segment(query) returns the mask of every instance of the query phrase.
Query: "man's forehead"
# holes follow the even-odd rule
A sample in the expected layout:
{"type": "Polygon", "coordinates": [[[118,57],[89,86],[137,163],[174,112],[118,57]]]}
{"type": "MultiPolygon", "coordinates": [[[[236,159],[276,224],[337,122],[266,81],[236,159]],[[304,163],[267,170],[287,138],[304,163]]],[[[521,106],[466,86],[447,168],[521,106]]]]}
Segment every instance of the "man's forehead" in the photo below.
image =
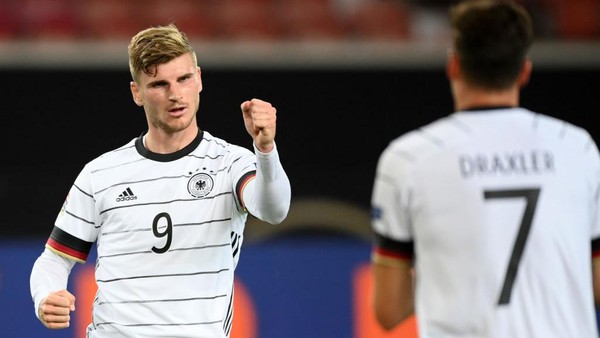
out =
{"type": "Polygon", "coordinates": [[[169,61],[150,68],[148,73],[142,72],[140,79],[153,82],[155,81],[162,80],[175,79],[182,76],[188,75],[195,72],[197,67],[193,62],[191,57],[185,57],[190,54],[186,54],[179,57],[173,59],[169,61]]]}

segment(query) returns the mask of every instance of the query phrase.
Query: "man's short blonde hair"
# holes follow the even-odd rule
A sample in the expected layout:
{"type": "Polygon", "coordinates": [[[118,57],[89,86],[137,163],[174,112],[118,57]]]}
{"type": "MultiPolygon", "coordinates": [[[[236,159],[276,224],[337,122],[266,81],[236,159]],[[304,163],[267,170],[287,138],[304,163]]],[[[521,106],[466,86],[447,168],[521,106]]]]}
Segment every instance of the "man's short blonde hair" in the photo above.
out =
{"type": "Polygon", "coordinates": [[[167,26],[160,26],[148,28],[137,33],[132,39],[128,47],[129,65],[131,75],[134,81],[138,81],[141,72],[151,76],[156,75],[157,66],[168,62],[186,53],[191,53],[195,64],[197,62],[195,53],[189,42],[185,34],[179,30],[173,23],[167,26]]]}

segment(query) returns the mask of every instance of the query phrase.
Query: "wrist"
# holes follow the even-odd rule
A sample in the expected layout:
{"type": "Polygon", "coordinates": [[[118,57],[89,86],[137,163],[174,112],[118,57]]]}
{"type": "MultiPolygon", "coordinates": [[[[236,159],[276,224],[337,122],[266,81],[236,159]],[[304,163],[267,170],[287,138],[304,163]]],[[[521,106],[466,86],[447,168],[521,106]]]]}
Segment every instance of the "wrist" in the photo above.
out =
{"type": "Polygon", "coordinates": [[[261,145],[254,143],[254,146],[255,150],[261,153],[265,154],[269,153],[273,151],[275,147],[274,142],[270,142],[272,143],[265,144],[261,144],[261,145]]]}

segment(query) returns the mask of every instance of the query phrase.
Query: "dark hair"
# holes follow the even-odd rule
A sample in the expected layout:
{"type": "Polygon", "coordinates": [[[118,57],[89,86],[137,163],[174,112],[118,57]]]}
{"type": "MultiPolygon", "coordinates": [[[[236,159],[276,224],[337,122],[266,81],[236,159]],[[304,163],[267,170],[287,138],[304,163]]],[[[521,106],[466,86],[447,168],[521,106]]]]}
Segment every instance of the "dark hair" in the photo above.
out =
{"type": "Polygon", "coordinates": [[[469,0],[452,7],[450,16],[454,39],[453,43],[465,78],[471,84],[490,89],[504,89],[512,85],[518,76],[533,40],[533,33],[531,19],[529,15],[523,7],[512,1],[474,0],[469,0]]]}

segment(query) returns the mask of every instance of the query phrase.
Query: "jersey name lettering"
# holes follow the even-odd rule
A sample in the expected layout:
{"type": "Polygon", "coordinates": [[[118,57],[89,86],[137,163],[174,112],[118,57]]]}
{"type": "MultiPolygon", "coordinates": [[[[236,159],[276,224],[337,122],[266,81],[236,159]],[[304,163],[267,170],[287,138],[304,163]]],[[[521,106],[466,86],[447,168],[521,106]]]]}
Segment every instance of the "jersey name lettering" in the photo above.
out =
{"type": "Polygon", "coordinates": [[[538,174],[553,173],[555,169],[554,164],[554,157],[552,153],[548,151],[535,151],[521,152],[498,154],[499,153],[467,155],[461,155],[459,158],[459,166],[461,174],[464,178],[471,178],[477,175],[482,176],[519,174],[538,174]]]}

